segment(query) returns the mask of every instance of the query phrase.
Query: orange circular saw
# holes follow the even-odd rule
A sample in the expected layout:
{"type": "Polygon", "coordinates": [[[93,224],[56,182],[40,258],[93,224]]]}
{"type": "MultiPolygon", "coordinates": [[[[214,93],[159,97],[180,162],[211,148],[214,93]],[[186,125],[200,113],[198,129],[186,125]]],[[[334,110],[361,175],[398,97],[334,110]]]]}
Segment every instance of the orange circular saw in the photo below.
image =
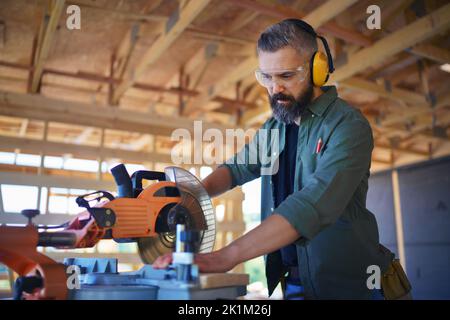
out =
{"type": "Polygon", "coordinates": [[[209,252],[213,250],[215,238],[216,221],[210,197],[199,180],[188,171],[177,167],[167,167],[165,173],[152,171],[137,171],[131,177],[122,163],[111,170],[118,187],[117,198],[107,191],[99,191],[81,196],[76,199],[77,204],[87,209],[68,222],[59,226],[34,226],[31,219],[40,212],[36,210],[24,210],[23,214],[29,219],[28,225],[23,227],[0,226],[0,261],[18,273],[20,277],[16,284],[22,287],[15,290],[21,296],[15,298],[42,299],[65,299],[67,294],[65,266],[36,251],[38,246],[49,246],[63,249],[92,247],[102,239],[113,239],[118,242],[137,242],[139,254],[144,263],[152,263],[158,256],[174,250],[176,229],[176,224],[184,224],[187,230],[195,230],[200,232],[200,239],[195,247],[195,252],[209,252]],[[143,189],[143,180],[157,181],[143,189]]]}

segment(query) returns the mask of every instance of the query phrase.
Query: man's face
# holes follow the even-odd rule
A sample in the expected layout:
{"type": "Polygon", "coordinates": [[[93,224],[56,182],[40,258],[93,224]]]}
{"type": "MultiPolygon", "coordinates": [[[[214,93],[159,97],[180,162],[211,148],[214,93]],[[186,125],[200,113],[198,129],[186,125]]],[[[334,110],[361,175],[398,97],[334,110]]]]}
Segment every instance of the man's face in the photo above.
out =
{"type": "Polygon", "coordinates": [[[293,48],[288,46],[273,52],[269,52],[259,51],[259,69],[267,83],[266,87],[268,91],[270,102],[274,117],[278,120],[288,124],[294,122],[301,114],[307,105],[311,102],[313,95],[313,87],[310,80],[309,63],[311,57],[302,56],[293,48]],[[299,66],[303,69],[298,71],[299,66]]]}

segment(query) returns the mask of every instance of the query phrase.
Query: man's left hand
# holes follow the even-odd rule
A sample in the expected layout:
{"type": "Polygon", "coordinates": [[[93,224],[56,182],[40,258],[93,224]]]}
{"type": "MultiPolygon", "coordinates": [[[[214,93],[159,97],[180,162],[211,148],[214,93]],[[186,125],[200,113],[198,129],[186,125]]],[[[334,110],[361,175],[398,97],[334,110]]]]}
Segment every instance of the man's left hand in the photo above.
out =
{"type": "MultiPolygon", "coordinates": [[[[199,266],[199,271],[203,273],[217,273],[226,272],[237,266],[229,250],[222,249],[214,252],[203,254],[194,254],[194,263],[199,266]]],[[[172,252],[164,255],[157,258],[153,264],[153,268],[158,269],[163,269],[173,262],[172,252]]]]}

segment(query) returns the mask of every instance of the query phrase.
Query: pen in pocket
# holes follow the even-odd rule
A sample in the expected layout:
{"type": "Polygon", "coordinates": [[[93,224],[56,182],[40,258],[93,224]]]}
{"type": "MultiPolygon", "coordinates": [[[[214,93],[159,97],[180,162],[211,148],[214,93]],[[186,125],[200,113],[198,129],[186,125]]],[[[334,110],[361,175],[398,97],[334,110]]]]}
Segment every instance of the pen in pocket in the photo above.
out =
{"type": "Polygon", "coordinates": [[[316,145],[315,153],[318,154],[321,152],[323,144],[322,138],[319,138],[316,145]]]}

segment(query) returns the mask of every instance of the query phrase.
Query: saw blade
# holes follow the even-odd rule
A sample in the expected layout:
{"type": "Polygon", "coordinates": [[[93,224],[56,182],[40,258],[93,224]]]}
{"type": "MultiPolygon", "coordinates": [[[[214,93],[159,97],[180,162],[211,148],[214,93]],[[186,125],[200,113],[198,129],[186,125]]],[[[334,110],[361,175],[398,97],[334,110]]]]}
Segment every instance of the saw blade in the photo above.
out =
{"type": "MultiPolygon", "coordinates": [[[[165,171],[167,179],[176,183],[181,195],[181,202],[176,206],[181,206],[188,215],[186,226],[188,230],[196,230],[200,232],[200,242],[193,251],[203,253],[211,252],[214,246],[216,225],[214,209],[210,198],[200,181],[188,171],[177,167],[168,167],[165,171]]],[[[153,263],[158,256],[174,251],[176,238],[174,232],[163,232],[156,237],[142,238],[138,239],[138,251],[141,258],[144,263],[153,263]]],[[[168,221],[169,225],[173,223],[168,221]]]]}
{"type": "Polygon", "coordinates": [[[175,247],[175,233],[169,232],[159,234],[155,237],[150,237],[140,238],[137,240],[138,252],[142,261],[147,264],[152,264],[158,257],[167,253],[172,252],[175,247]]]}

